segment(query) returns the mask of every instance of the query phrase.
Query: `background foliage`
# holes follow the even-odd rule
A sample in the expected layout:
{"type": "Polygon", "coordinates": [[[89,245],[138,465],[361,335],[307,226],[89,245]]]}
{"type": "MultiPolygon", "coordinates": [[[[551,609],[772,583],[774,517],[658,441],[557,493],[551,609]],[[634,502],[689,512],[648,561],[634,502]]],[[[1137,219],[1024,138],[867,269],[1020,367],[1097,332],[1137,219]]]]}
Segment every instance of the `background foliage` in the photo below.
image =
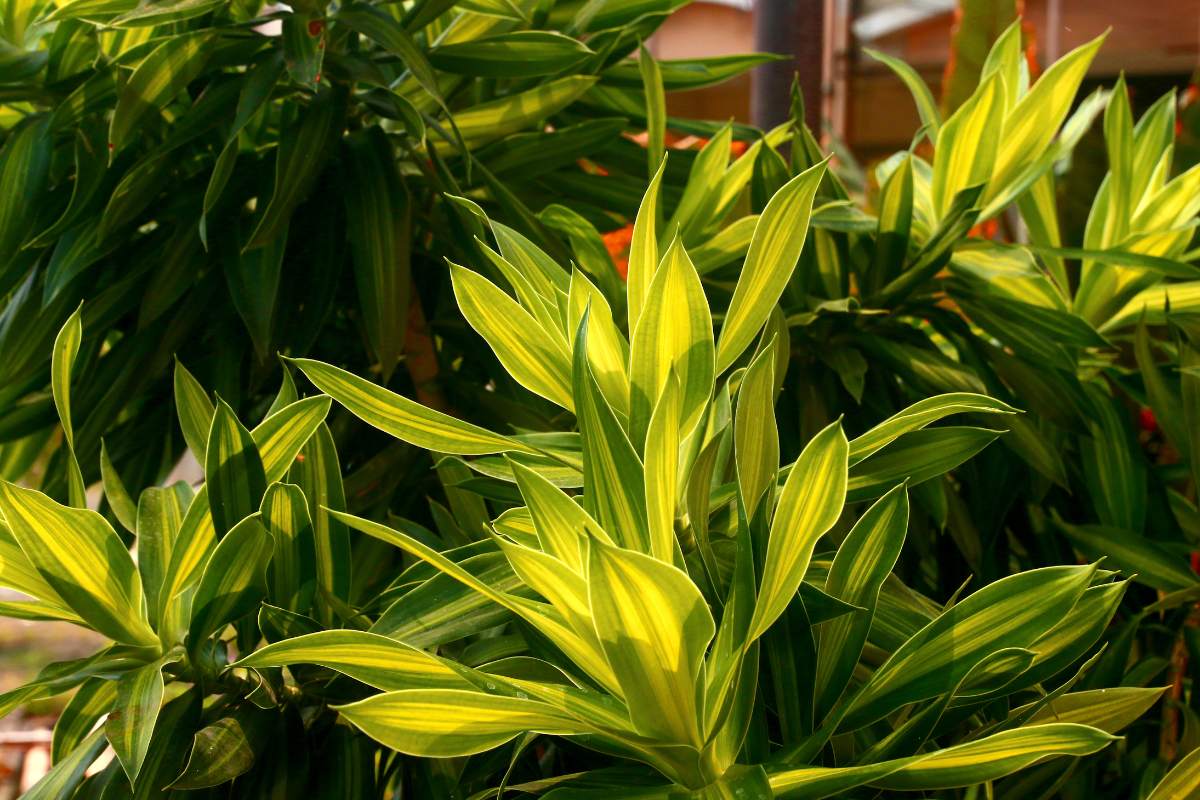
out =
{"type": "Polygon", "coordinates": [[[762,793],[800,797],[928,791],[940,796],[1187,797],[1196,779],[1195,655],[1195,457],[1198,277],[1191,252],[1200,170],[1174,170],[1175,101],[1168,96],[1135,122],[1123,84],[1080,100],[1076,90],[1100,41],[1078,49],[1033,81],[1016,24],[1001,33],[957,102],[942,111],[909,68],[883,57],[912,87],[925,128],[867,177],[829,169],[796,99],[792,124],[767,132],[665,118],[662,92],[718,81],[758,62],[753,55],[698,64],[658,63],[637,46],[670,9],[636,4],[355,5],[280,12],[282,36],[256,34],[258,8],[202,3],[124,6],[77,0],[63,7],[13,6],[4,21],[7,133],[0,165],[7,198],[0,220],[8,300],[0,320],[4,478],[20,478],[40,452],[54,452],[40,492],[3,484],[0,582],[37,599],[2,607],[12,617],[73,620],[118,642],[90,659],[49,666],[35,682],[0,698],[4,709],[78,687],[55,733],[55,768],[33,796],[215,795],[487,797],[510,785],[563,797],[762,793]],[[1093,123],[1104,131],[1109,169],[1078,241],[1060,231],[1055,174],[1093,123]],[[202,488],[160,485],[186,445],[206,469],[202,488]],[[556,550],[539,505],[587,536],[587,548],[556,550]],[[635,220],[623,276],[600,235],[635,220]],[[701,150],[661,153],[665,127],[710,136],[701,150]],[[107,740],[118,756],[99,776],[80,780],[107,740]],[[84,510],[86,486],[103,479],[103,517],[84,510]],[[639,600],[658,591],[660,616],[639,618],[639,600]],[[296,358],[306,379],[278,367],[275,352],[296,358]],[[621,133],[649,129],[647,149],[621,133]]]}

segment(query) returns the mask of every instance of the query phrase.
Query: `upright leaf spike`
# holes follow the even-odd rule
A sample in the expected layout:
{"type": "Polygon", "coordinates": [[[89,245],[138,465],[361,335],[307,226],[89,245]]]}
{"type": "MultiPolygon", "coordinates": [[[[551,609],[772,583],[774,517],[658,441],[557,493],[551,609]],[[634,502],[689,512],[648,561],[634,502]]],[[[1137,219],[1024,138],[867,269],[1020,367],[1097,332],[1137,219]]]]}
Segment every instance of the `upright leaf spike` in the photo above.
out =
{"type": "Polygon", "coordinates": [[[56,408],[62,425],[66,448],[65,468],[67,473],[70,506],[80,509],[87,508],[86,489],[75,453],[70,396],[72,372],[81,344],[83,331],[81,321],[82,301],[65,323],[55,340],[51,367],[52,389],[56,408]]]}

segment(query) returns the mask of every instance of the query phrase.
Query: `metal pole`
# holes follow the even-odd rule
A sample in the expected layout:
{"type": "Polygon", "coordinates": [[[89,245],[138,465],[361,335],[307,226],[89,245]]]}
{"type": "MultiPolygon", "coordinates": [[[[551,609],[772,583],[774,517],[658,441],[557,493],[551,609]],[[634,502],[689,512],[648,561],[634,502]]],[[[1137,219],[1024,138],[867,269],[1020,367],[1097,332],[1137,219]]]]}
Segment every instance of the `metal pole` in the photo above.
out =
{"type": "Polygon", "coordinates": [[[798,74],[805,105],[806,122],[818,137],[821,129],[824,12],[825,0],[755,0],[755,47],[758,51],[785,55],[786,59],[757,67],[753,79],[751,106],[752,123],[765,131],[786,121],[790,115],[790,90],[794,74],[798,74]]]}

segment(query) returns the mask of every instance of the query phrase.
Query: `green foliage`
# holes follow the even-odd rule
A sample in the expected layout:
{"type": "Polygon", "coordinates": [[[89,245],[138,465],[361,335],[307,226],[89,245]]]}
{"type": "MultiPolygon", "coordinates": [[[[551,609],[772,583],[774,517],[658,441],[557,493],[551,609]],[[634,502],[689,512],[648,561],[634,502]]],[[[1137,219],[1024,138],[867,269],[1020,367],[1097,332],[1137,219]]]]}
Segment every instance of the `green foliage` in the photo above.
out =
{"type": "MultiPolygon", "coordinates": [[[[659,141],[666,121],[662,92],[707,86],[737,75],[770,57],[746,56],[659,63],[638,50],[676,5],[669,0],[614,4],[420,0],[404,4],[307,2],[284,11],[238,0],[74,0],[51,3],[10,0],[4,10],[5,54],[0,63],[0,185],[8,199],[0,210],[0,295],[5,296],[0,445],[14,453],[40,449],[56,423],[46,392],[53,383],[67,441],[41,484],[48,495],[79,506],[84,486],[97,480],[101,437],[107,441],[108,470],[135,491],[156,483],[187,446],[204,461],[207,421],[204,401],[177,422],[160,401],[172,388],[172,355],[196,378],[246,419],[260,419],[282,374],[275,353],[332,361],[382,385],[408,391],[413,378],[397,365],[432,350],[426,320],[440,316],[446,257],[497,278],[471,241],[479,222],[463,201],[508,227],[507,241],[534,244],[560,262],[576,261],[616,304],[623,290],[599,236],[631,221],[647,182],[643,151],[622,134],[646,129],[638,63],[665,75],[654,95],[659,141]],[[60,386],[61,373],[77,362],[75,386],[60,386]],[[67,330],[63,325],[84,299],[86,309],[67,330]]],[[[688,179],[685,163],[667,174],[661,192],[674,207],[688,179]]],[[[682,122],[701,134],[720,126],[682,122]]],[[[364,446],[360,461],[372,458],[377,439],[364,446]]]]}
{"type": "Polygon", "coordinates": [[[1135,124],[1122,88],[1072,104],[1099,40],[1074,51],[1029,86],[1014,27],[997,39],[975,90],[945,121],[904,65],[936,152],[931,162],[917,146],[878,165],[873,195],[855,199],[799,117],[729,161],[733,128],[664,120],[662,92],[722,79],[755,59],[657,65],[639,45],[670,8],[631,3],[296,6],[277,39],[250,33],[257,9],[206,1],[119,7],[116,0],[78,0],[3,28],[11,47],[47,60],[14,59],[25,86],[1,157],[0,181],[40,201],[0,215],[11,289],[0,327],[3,381],[0,583],[33,599],[0,605],[6,616],[70,621],[114,640],[92,657],[47,666],[34,682],[0,696],[0,711],[76,689],[54,735],[54,766],[31,797],[501,797],[509,792],[566,798],[1078,797],[1083,793],[1180,799],[1196,792],[1195,711],[1176,702],[1180,731],[1160,730],[1145,716],[1171,682],[1190,690],[1179,652],[1200,653],[1189,619],[1200,588],[1185,556],[1197,543],[1194,430],[1200,415],[1200,336],[1188,246],[1199,205],[1192,172],[1170,177],[1172,104],[1160,103],[1135,124]],[[1053,172],[1108,101],[1104,124],[1112,169],[1081,243],[1059,238],[1053,172]],[[646,153],[619,134],[627,126],[686,126],[712,136],[700,152],[646,153]],[[601,229],[633,222],[627,285],[600,242],[601,229]],[[15,484],[54,426],[63,427],[40,491],[15,484]],[[185,444],[204,468],[204,485],[164,484],[185,444]],[[1143,448],[1129,411],[1150,406],[1165,438],[1143,448]],[[97,121],[110,109],[112,154],[96,160],[97,121]],[[1028,244],[980,235],[1020,217],[1028,244]],[[101,481],[104,513],[87,510],[86,485],[101,481]],[[107,742],[117,754],[109,768],[84,776],[107,742]]]}

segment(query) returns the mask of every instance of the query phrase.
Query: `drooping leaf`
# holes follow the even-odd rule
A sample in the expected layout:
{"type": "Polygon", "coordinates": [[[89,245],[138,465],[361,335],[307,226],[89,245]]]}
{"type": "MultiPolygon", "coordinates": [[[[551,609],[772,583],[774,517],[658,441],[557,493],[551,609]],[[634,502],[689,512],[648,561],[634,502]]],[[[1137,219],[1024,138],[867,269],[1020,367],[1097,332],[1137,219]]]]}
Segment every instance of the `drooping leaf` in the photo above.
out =
{"type": "Polygon", "coordinates": [[[443,689],[422,689],[381,694],[359,702],[334,708],[367,735],[400,752],[428,757],[445,757],[467,755],[491,749],[528,730],[554,734],[573,735],[587,733],[593,729],[573,717],[545,703],[517,698],[443,689]]]}
{"type": "Polygon", "coordinates": [[[261,247],[285,230],[294,211],[308,195],[341,137],[346,106],[345,89],[339,85],[321,89],[301,114],[299,119],[283,133],[276,153],[274,190],[257,225],[243,249],[251,250],[261,247]]]}
{"type": "Polygon", "coordinates": [[[409,294],[410,290],[411,202],[407,189],[396,168],[391,146],[380,128],[372,127],[342,139],[343,190],[360,304],[371,345],[381,366],[385,385],[402,353],[408,326],[409,294]]]}
{"type": "Polygon", "coordinates": [[[350,630],[320,632],[285,640],[268,646],[238,661],[236,666],[250,668],[277,667],[309,663],[331,668],[384,691],[425,688],[438,688],[468,690],[474,687],[449,663],[421,650],[375,633],[350,630]]]}
{"type": "Polygon", "coordinates": [[[475,455],[514,451],[536,454],[537,450],[531,446],[442,414],[346,372],[316,361],[296,359],[294,363],[320,388],[365,421],[394,436],[426,449],[447,453],[475,455]]]}
{"type": "Polygon", "coordinates": [[[247,772],[267,746],[275,715],[272,711],[261,709],[248,702],[242,701],[226,712],[217,720],[195,733],[191,754],[183,772],[170,787],[178,790],[196,790],[219,785],[247,772]]]}
{"type": "Polygon", "coordinates": [[[1051,629],[1070,611],[1090,582],[1095,571],[1093,567],[1050,567],[1012,575],[987,586],[954,606],[904,643],[853,698],[840,724],[842,730],[853,730],[880,718],[901,705],[921,699],[943,694],[969,672],[983,658],[1004,648],[1026,648],[1051,629]]]}
{"type": "Polygon", "coordinates": [[[568,36],[549,31],[530,30],[507,33],[439,46],[429,53],[429,63],[437,69],[458,74],[491,78],[524,78],[555,74],[572,68],[592,54],[586,45],[568,36]]]}

